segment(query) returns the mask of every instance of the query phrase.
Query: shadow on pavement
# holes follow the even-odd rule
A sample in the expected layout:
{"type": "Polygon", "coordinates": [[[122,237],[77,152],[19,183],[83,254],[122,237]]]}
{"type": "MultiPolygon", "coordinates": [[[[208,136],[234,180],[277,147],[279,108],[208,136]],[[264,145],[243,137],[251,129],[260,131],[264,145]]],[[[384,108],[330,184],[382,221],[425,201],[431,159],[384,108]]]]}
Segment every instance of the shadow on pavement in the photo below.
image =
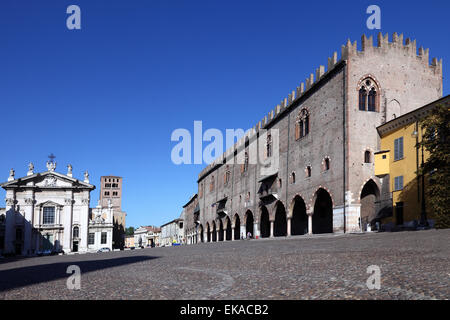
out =
{"type": "Polygon", "coordinates": [[[0,271],[0,292],[26,286],[70,277],[71,273],[66,273],[68,266],[75,265],[79,267],[82,275],[89,272],[121,266],[159,258],[158,257],[140,256],[134,256],[132,257],[123,257],[119,258],[84,261],[71,261],[32,266],[23,267],[0,271]]]}

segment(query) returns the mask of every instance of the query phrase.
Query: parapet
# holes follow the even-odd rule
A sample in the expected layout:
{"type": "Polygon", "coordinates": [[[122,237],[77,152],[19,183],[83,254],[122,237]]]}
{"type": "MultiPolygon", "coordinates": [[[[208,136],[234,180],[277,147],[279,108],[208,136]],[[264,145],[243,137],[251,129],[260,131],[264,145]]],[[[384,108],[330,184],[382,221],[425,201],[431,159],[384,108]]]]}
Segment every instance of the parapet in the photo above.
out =
{"type": "MultiPolygon", "coordinates": [[[[337,66],[341,61],[346,60],[355,55],[363,55],[366,53],[378,51],[385,52],[389,50],[402,50],[405,55],[414,57],[434,70],[435,73],[442,73],[442,59],[433,58],[430,65],[429,60],[429,49],[419,48],[417,54],[416,41],[409,38],[403,39],[403,34],[398,35],[395,31],[392,36],[392,42],[389,42],[389,34],[384,35],[380,32],[377,37],[377,46],[373,46],[373,36],[367,37],[362,34],[361,45],[361,51],[358,51],[356,40],[352,43],[349,38],[346,44],[341,46],[341,56],[338,61],[338,53],[334,52],[331,57],[328,58],[327,69],[322,65],[315,69],[315,73],[311,73],[304,83],[303,82],[285,98],[259,122],[251,129],[246,134],[246,136],[236,143],[233,149],[237,148],[244,143],[248,133],[254,133],[265,127],[280,116],[284,110],[288,108],[304,95],[308,93],[320,80],[337,66]]],[[[200,173],[199,177],[203,176],[206,172],[212,169],[216,162],[216,160],[200,173]]]]}

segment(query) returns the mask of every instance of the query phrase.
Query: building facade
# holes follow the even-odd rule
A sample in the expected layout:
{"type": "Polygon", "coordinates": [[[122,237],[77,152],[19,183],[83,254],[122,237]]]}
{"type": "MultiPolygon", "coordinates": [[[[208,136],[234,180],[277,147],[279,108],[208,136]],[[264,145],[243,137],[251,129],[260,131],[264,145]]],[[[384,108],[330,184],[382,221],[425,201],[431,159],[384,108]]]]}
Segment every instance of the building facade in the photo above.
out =
{"type": "Polygon", "coordinates": [[[4,225],[4,243],[3,254],[32,255],[43,251],[66,252],[88,252],[97,248],[97,241],[89,241],[89,237],[100,232],[101,243],[105,248],[111,241],[112,228],[111,219],[111,209],[99,207],[94,210],[89,209],[90,192],[96,188],[89,183],[89,175],[86,170],[83,181],[73,178],[71,165],[68,166],[68,171],[65,175],[55,171],[56,163],[47,161],[47,172],[35,173],[33,164],[29,164],[27,176],[16,179],[14,170],[12,168],[7,182],[0,184],[6,191],[6,203],[4,225]],[[106,243],[102,243],[106,235],[106,243]]]}
{"type": "Polygon", "coordinates": [[[423,163],[428,159],[429,153],[420,145],[424,131],[419,122],[429,114],[438,105],[447,105],[450,109],[450,95],[440,99],[379,126],[377,130],[381,140],[380,149],[375,155],[375,175],[379,177],[384,190],[382,197],[386,204],[383,211],[374,218],[383,224],[384,229],[414,228],[423,224],[426,219],[429,225],[433,225],[432,213],[427,208],[425,193],[429,178],[421,175],[420,170],[423,163]]]}
{"type": "Polygon", "coordinates": [[[160,246],[171,246],[174,244],[185,244],[184,231],[184,221],[181,214],[181,217],[177,219],[171,221],[161,226],[160,246]]]}
{"type": "Polygon", "coordinates": [[[184,218],[184,224],[185,226],[184,231],[185,235],[184,236],[186,240],[186,244],[195,244],[202,241],[201,237],[203,236],[203,231],[199,230],[200,222],[199,218],[200,210],[198,199],[198,195],[196,194],[191,197],[191,199],[183,206],[184,218]]]}
{"type": "Polygon", "coordinates": [[[160,242],[160,232],[161,232],[160,228],[158,228],[154,226],[143,226],[135,230],[134,234],[134,238],[133,242],[134,246],[139,247],[152,247],[159,246],[160,242]]]}
{"type": "Polygon", "coordinates": [[[100,204],[104,207],[108,206],[110,202],[112,203],[113,213],[113,222],[114,226],[113,239],[113,247],[115,248],[122,249],[124,246],[125,235],[126,219],[126,212],[122,211],[122,194],[123,178],[118,176],[102,176],[100,179],[100,204]]]}
{"type": "MultiPolygon", "coordinates": [[[[433,59],[430,66],[428,49],[416,48],[416,41],[394,33],[390,42],[387,35],[378,34],[378,44],[374,47],[372,38],[362,37],[361,52],[357,48],[357,43],[348,41],[342,48],[340,60],[336,51],[328,60],[328,68],[321,66],[302,83],[231,148],[204,169],[198,176],[199,227],[203,241],[235,240],[250,234],[253,238],[323,233],[358,232],[383,207],[380,201],[381,185],[379,178],[375,176],[373,159],[375,151],[379,150],[380,143],[376,128],[386,122],[418,108],[442,96],[442,60],[433,59]],[[266,169],[267,159],[271,164],[272,171],[266,169]],[[256,152],[259,161],[253,161],[256,152]]],[[[185,227],[190,229],[196,227],[191,223],[185,227]]]]}

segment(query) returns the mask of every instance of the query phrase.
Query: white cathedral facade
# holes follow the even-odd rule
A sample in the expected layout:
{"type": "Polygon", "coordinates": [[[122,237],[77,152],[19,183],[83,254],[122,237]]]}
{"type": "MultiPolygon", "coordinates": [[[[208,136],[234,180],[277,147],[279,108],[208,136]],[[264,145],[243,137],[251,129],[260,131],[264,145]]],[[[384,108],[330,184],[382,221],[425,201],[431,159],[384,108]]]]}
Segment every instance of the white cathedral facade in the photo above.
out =
{"type": "Polygon", "coordinates": [[[8,181],[0,185],[6,192],[6,208],[0,211],[0,224],[4,224],[0,228],[0,241],[0,254],[32,255],[46,251],[70,253],[75,252],[93,252],[106,247],[112,250],[113,215],[112,206],[104,207],[89,208],[90,198],[90,193],[96,187],[89,183],[89,176],[86,170],[83,180],[75,179],[72,174],[72,166],[68,165],[68,174],[62,174],[55,171],[56,167],[56,162],[47,162],[47,172],[35,173],[33,164],[29,164],[27,176],[20,178],[15,178],[15,171],[11,169],[8,181]]]}

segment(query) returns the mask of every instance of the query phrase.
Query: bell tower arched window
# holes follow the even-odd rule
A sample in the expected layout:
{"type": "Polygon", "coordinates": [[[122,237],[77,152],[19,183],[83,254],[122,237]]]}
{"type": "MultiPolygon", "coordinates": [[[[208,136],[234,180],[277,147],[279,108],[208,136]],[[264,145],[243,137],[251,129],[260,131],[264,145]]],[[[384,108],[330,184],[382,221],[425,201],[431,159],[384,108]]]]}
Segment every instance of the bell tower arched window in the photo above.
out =
{"type": "Polygon", "coordinates": [[[378,107],[380,90],[378,86],[376,81],[369,77],[368,77],[359,82],[358,90],[359,94],[359,98],[358,109],[361,111],[365,111],[376,112],[380,109],[378,107]]]}

